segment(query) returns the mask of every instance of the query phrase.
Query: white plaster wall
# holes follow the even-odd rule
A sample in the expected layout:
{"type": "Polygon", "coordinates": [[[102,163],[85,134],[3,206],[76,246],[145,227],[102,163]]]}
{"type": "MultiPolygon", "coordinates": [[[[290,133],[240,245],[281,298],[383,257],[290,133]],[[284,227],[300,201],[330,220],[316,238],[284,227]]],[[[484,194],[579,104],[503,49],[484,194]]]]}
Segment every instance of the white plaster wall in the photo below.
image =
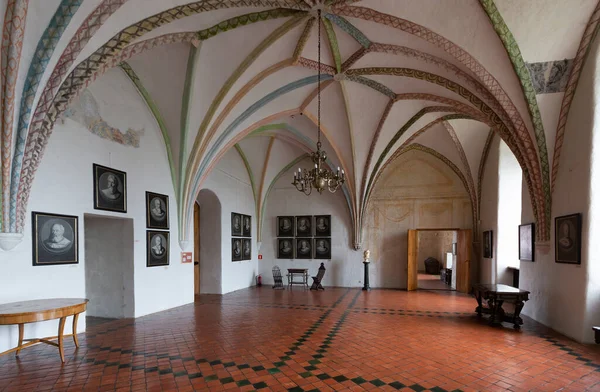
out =
{"type": "MultiPolygon", "coordinates": [[[[242,160],[235,149],[231,149],[224,156],[204,182],[202,188],[212,191],[218,198],[221,205],[221,293],[223,294],[255,285],[255,278],[258,272],[256,233],[256,222],[255,205],[252,190],[247,172],[242,160]],[[244,214],[252,216],[252,260],[231,262],[231,216],[232,212],[244,214]]],[[[200,219],[202,225],[202,212],[200,219]]],[[[200,275],[204,273],[201,268],[200,275]]]]}
{"type": "MultiPolygon", "coordinates": [[[[136,317],[193,302],[193,264],[181,264],[179,255],[176,204],[164,143],[156,123],[137,92],[122,71],[114,68],[94,83],[89,89],[98,102],[102,116],[112,126],[124,130],[146,128],[138,148],[123,146],[98,137],[76,122],[69,120],[56,125],[33,183],[28,212],[35,211],[75,215],[79,217],[80,263],[75,265],[32,267],[31,220],[28,214],[24,232],[24,239],[13,251],[0,253],[0,303],[45,298],[70,297],[85,297],[85,261],[83,213],[134,219],[135,313],[136,317]],[[170,266],[146,268],[145,190],[170,195],[170,266]],[[128,209],[126,214],[93,210],[92,166],[93,162],[125,171],[128,177],[128,209]]],[[[26,325],[25,337],[56,335],[57,320],[26,325]]],[[[0,327],[0,351],[13,347],[18,339],[17,327],[0,327]]],[[[85,317],[79,319],[79,331],[85,331],[85,317]]],[[[67,322],[66,333],[72,329],[67,322]]]]}
{"type": "MultiPolygon", "coordinates": [[[[321,262],[325,264],[326,272],[322,282],[324,287],[358,287],[363,285],[363,276],[362,251],[355,251],[351,248],[352,244],[352,227],[347,203],[340,189],[334,195],[326,191],[322,194],[314,191],[311,195],[307,196],[297,191],[291,184],[294,172],[297,167],[293,167],[281,177],[273,187],[266,201],[264,213],[261,253],[263,258],[259,263],[259,271],[262,276],[263,284],[273,285],[272,269],[276,264],[280,268],[284,277],[284,285],[287,281],[285,277],[288,268],[308,268],[310,276],[316,276],[321,262]],[[332,260],[277,259],[276,218],[285,215],[331,215],[331,248],[332,260]]],[[[298,167],[307,167],[311,162],[306,159],[299,163],[298,167]]],[[[309,278],[309,284],[313,281],[309,278]]]]}
{"type": "Polygon", "coordinates": [[[481,186],[480,217],[480,232],[478,238],[474,238],[474,241],[480,242],[480,268],[479,281],[482,283],[496,283],[496,261],[498,242],[496,236],[498,232],[498,193],[499,151],[501,140],[499,137],[495,136],[489,148],[489,151],[485,165],[481,186]],[[483,258],[483,231],[493,230],[494,235],[493,244],[493,258],[483,258]]]}
{"type": "Polygon", "coordinates": [[[221,246],[222,235],[221,228],[222,209],[218,197],[210,190],[204,189],[199,192],[198,201],[200,209],[199,215],[200,243],[200,294],[219,294],[222,292],[221,285],[222,261],[221,246]]]}
{"type": "Polygon", "coordinates": [[[101,218],[85,214],[84,223],[86,262],[85,269],[86,296],[89,300],[87,311],[88,316],[115,318],[135,317],[134,302],[133,220],[129,219],[101,218]]]}
{"type": "Polygon", "coordinates": [[[519,233],[518,228],[521,222],[521,198],[522,172],[518,162],[513,154],[505,143],[501,140],[499,148],[498,196],[498,204],[497,243],[502,245],[496,247],[496,269],[497,283],[512,285],[513,273],[506,268],[510,267],[519,267],[518,248],[518,237],[519,233]]]}

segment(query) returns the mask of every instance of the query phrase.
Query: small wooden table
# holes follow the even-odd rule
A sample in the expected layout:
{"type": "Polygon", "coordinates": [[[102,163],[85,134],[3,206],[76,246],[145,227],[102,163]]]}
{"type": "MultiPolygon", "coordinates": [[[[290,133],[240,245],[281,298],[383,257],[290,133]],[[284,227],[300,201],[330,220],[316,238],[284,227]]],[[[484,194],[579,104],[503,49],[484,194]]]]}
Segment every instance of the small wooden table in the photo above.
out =
{"type": "Polygon", "coordinates": [[[0,356],[16,351],[16,356],[24,348],[41,342],[58,347],[61,360],[64,364],[64,351],[63,338],[72,336],[76,347],[79,347],[77,336],[77,323],[79,314],[86,310],[88,299],[82,299],[58,298],[56,299],[50,299],[26,301],[4,304],[0,304],[0,325],[13,325],[18,324],[19,330],[19,339],[17,347],[0,353],[0,356]],[[24,324],[48,320],[59,319],[58,336],[30,339],[24,339],[24,324]],[[67,316],[73,316],[73,334],[64,335],[64,327],[67,316]],[[52,342],[53,339],[58,339],[58,343],[52,342]]]}
{"type": "Polygon", "coordinates": [[[308,288],[308,269],[292,268],[288,268],[288,287],[292,287],[293,284],[300,284],[308,288]],[[295,280],[294,279],[294,275],[299,275],[302,279],[301,281],[295,280]]]}
{"type": "Polygon", "coordinates": [[[528,300],[529,293],[531,292],[503,284],[477,284],[473,286],[473,292],[478,304],[476,311],[481,318],[482,313],[490,314],[489,324],[499,324],[503,321],[514,323],[514,329],[519,329],[523,322],[520,316],[520,313],[524,305],[524,302],[528,300]],[[502,306],[505,301],[514,303],[515,309],[513,314],[504,312],[502,306]],[[487,300],[488,307],[483,307],[483,300],[487,300]]]}

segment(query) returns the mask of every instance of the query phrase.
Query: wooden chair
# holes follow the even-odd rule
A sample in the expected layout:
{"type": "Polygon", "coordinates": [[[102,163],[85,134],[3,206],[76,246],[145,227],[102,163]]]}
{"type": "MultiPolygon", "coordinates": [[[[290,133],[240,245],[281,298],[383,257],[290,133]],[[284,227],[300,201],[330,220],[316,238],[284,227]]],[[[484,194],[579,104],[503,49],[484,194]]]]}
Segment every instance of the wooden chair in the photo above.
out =
{"type": "Polygon", "coordinates": [[[316,277],[312,277],[313,281],[312,285],[310,289],[311,290],[324,290],[324,289],[321,283],[322,280],[326,270],[324,266],[324,263],[321,263],[316,277]]]}
{"type": "Polygon", "coordinates": [[[278,266],[274,266],[272,270],[274,281],[273,289],[284,289],[281,272],[280,273],[280,269],[278,266]]]}

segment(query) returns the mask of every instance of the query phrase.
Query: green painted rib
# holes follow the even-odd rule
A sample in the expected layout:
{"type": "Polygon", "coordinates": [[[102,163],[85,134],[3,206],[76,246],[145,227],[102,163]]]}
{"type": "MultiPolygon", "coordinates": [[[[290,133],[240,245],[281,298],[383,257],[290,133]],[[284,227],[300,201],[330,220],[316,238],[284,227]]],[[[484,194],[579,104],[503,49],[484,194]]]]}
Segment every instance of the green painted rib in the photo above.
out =
{"type": "MultiPolygon", "coordinates": [[[[201,46],[195,47],[194,45],[190,45],[190,47],[187,64],[182,100],[180,124],[179,172],[179,187],[178,195],[183,195],[183,186],[185,179],[185,161],[187,146],[187,140],[189,129],[190,106],[193,99],[193,90],[196,72],[195,71],[196,66],[201,50],[201,46]]],[[[183,200],[179,200],[179,205],[182,209],[183,200]]]]}
{"type": "Polygon", "coordinates": [[[239,154],[245,166],[248,173],[254,200],[255,202],[256,210],[258,216],[258,209],[255,180],[252,169],[247,158],[247,157],[239,144],[236,143],[234,146],[237,151],[239,154]]]}
{"type": "Polygon", "coordinates": [[[129,78],[132,82],[145,102],[155,119],[162,134],[167,154],[171,176],[175,194],[177,199],[178,194],[177,179],[171,145],[167,127],[163,117],[154,101],[131,66],[126,62],[121,62],[119,66],[129,78]]]}
{"type": "Polygon", "coordinates": [[[308,20],[295,48],[292,58],[296,60],[300,57],[304,48],[305,47],[310,35],[310,33],[316,19],[313,17],[308,20]]]}
{"type": "Polygon", "coordinates": [[[533,124],[540,162],[542,174],[542,183],[545,199],[545,208],[546,224],[548,233],[550,229],[551,205],[550,178],[550,172],[546,142],[543,124],[537,101],[532,79],[521,53],[518,45],[514,37],[502,17],[493,0],[480,0],[480,3],[490,20],[497,34],[501,40],[512,63],[516,74],[519,80],[526,100],[533,124]]]}
{"type": "Polygon", "coordinates": [[[341,56],[337,39],[332,23],[327,19],[322,19],[328,38],[330,44],[330,48],[333,56],[337,73],[341,73],[341,56]]]}
{"type": "Polygon", "coordinates": [[[204,117],[197,134],[188,160],[188,164],[186,170],[186,178],[189,182],[192,173],[190,172],[195,155],[198,150],[210,123],[218,108],[227,94],[239,78],[254,62],[258,57],[276,41],[296,26],[306,17],[306,13],[305,12],[295,16],[276,29],[249,54],[228,79],[217,94],[204,117]]]}

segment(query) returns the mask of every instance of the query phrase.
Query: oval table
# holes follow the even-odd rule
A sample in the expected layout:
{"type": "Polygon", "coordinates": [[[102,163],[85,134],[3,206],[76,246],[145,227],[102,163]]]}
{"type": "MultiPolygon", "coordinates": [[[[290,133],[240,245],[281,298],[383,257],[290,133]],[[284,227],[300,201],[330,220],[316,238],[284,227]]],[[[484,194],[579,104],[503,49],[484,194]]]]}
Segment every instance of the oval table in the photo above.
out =
{"type": "Polygon", "coordinates": [[[86,310],[88,299],[74,298],[58,298],[54,299],[49,299],[25,301],[5,304],[0,304],[0,325],[18,325],[19,331],[19,339],[17,347],[0,353],[0,356],[14,352],[18,355],[21,349],[41,342],[58,347],[61,360],[64,364],[64,351],[63,338],[72,336],[76,347],[79,347],[77,336],[77,323],[79,314],[86,310]],[[58,335],[50,337],[30,339],[24,339],[24,324],[42,321],[52,320],[59,318],[58,335]],[[73,329],[72,334],[64,335],[64,328],[66,317],[73,316],[73,329]],[[52,342],[53,339],[58,339],[58,343],[52,342]]]}

